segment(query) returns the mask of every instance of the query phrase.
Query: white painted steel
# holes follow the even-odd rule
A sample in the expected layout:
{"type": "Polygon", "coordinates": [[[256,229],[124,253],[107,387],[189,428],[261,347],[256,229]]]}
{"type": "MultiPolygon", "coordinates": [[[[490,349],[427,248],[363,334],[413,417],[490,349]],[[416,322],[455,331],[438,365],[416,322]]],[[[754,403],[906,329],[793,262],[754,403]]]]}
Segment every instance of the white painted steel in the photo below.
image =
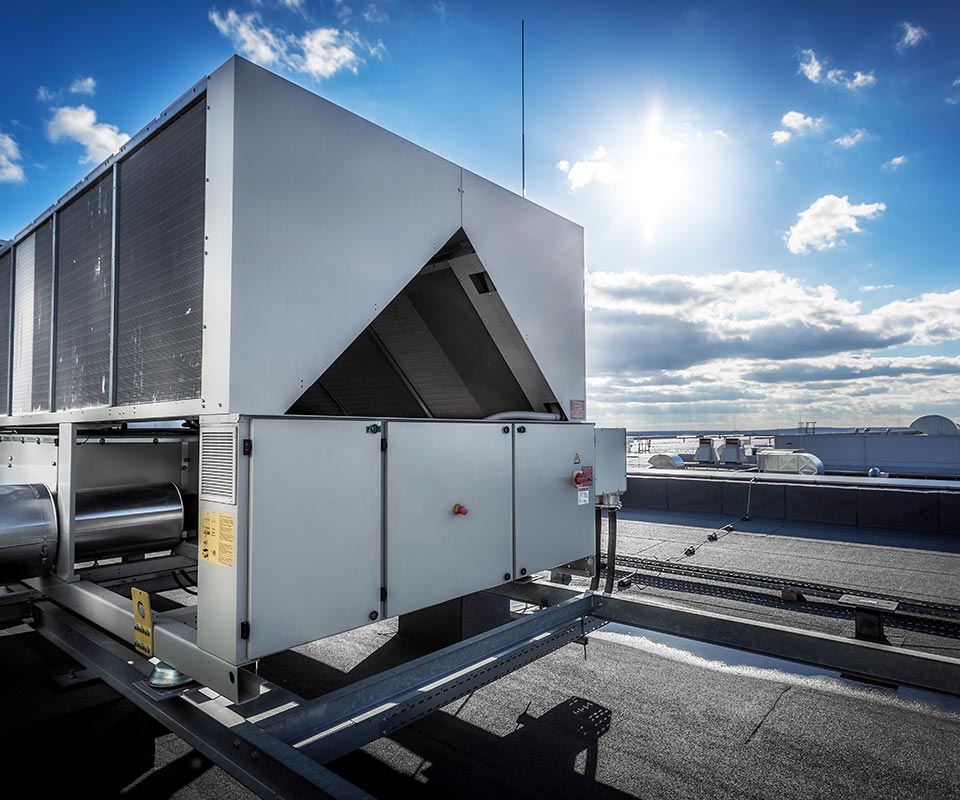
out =
{"type": "Polygon", "coordinates": [[[387,615],[396,616],[502,583],[512,573],[511,434],[503,433],[504,423],[387,422],[385,515],[387,615]],[[455,504],[466,505],[467,515],[454,514],[455,504]]]}
{"type": "Polygon", "coordinates": [[[229,410],[253,414],[283,414],[460,227],[460,168],[251,63],[234,58],[234,147],[231,324],[229,351],[213,357],[227,357],[230,365],[229,410]]]}
{"type": "Polygon", "coordinates": [[[15,248],[15,279],[14,302],[12,379],[12,414],[29,414],[31,410],[33,359],[34,307],[35,279],[35,250],[36,234],[33,234],[15,248]]]}
{"type": "Polygon", "coordinates": [[[463,170],[463,228],[477,252],[477,256],[491,276],[504,303],[544,376],[568,416],[571,412],[570,400],[585,400],[584,275],[583,228],[483,178],[463,170]]]}
{"type": "Polygon", "coordinates": [[[371,613],[381,615],[381,422],[374,420],[256,419],[251,422],[250,513],[249,543],[250,561],[248,658],[252,659],[369,623],[371,613]],[[378,432],[367,432],[374,425],[378,432]]]}
{"type": "Polygon", "coordinates": [[[596,428],[594,436],[595,442],[595,452],[594,489],[597,496],[605,494],[621,494],[626,492],[626,428],[596,428]]]}
{"type": "Polygon", "coordinates": [[[595,494],[593,488],[588,490],[587,502],[579,503],[577,487],[573,483],[573,471],[594,465],[594,428],[592,424],[515,423],[514,428],[515,449],[514,460],[515,553],[515,575],[519,577],[571,562],[590,554],[594,547],[594,512],[595,494]]]}

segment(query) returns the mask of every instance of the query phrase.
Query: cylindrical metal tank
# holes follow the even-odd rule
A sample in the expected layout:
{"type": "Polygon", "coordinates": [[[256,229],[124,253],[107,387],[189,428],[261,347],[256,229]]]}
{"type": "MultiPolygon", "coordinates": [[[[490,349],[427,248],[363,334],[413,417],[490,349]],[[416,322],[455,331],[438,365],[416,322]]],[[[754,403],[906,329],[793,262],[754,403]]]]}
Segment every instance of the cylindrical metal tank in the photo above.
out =
{"type": "Polygon", "coordinates": [[[184,507],[179,488],[171,482],[124,487],[115,487],[77,492],[74,531],[76,560],[80,561],[170,549],[177,544],[184,528],[184,507]]]}
{"type": "Polygon", "coordinates": [[[36,576],[48,570],[55,561],[58,541],[58,527],[55,501],[52,493],[45,484],[23,484],[19,485],[0,486],[0,581],[36,576]]]}
{"type": "MultiPolygon", "coordinates": [[[[123,487],[113,487],[81,491],[76,494],[74,539],[75,559],[81,561],[166,550],[177,545],[184,528],[184,503],[178,487],[173,482],[123,487]]],[[[38,576],[48,571],[56,561],[59,531],[54,495],[43,483],[0,487],[0,582],[38,576]]]]}

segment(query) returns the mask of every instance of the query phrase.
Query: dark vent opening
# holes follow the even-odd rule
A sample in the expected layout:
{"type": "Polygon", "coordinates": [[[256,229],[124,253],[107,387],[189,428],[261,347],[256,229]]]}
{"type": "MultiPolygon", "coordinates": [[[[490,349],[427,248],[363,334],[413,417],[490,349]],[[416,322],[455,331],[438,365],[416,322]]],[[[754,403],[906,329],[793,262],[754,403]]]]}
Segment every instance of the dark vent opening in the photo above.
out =
{"type": "Polygon", "coordinates": [[[471,273],[470,278],[478,294],[488,294],[495,291],[492,281],[486,271],[471,273]]]}
{"type": "MultiPolygon", "coordinates": [[[[457,257],[476,254],[465,234],[460,229],[322,375],[300,397],[287,414],[370,416],[416,418],[479,419],[502,410],[532,410],[530,403],[449,262],[457,257]]],[[[480,271],[483,293],[471,274],[472,287],[484,295],[496,290],[484,271],[480,271]]]]}

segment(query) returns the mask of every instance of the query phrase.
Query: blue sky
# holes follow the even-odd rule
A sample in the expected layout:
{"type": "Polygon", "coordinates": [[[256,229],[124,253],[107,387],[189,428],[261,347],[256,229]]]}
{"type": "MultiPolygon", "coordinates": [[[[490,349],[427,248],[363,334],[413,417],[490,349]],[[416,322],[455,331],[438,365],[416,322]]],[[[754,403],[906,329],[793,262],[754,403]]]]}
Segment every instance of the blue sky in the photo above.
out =
{"type": "Polygon", "coordinates": [[[2,10],[7,35],[0,60],[0,238],[9,238],[201,76],[238,52],[364,116],[511,189],[519,190],[519,19],[526,19],[527,195],[585,226],[587,252],[589,402],[593,419],[641,429],[787,425],[801,416],[824,425],[895,424],[932,411],[960,418],[960,225],[956,224],[960,174],[960,6],[954,3],[567,3],[357,2],[353,0],[239,0],[153,4],[6,2],[2,10]]]}

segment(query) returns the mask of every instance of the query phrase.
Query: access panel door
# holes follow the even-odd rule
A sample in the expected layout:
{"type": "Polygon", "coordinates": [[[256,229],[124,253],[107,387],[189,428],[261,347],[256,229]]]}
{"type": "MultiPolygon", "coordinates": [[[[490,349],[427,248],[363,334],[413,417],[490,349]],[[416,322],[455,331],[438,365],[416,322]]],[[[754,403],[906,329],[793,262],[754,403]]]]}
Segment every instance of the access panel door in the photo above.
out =
{"type": "Polygon", "coordinates": [[[511,436],[508,425],[485,423],[427,422],[388,422],[387,427],[385,522],[386,530],[387,614],[394,616],[497,585],[510,577],[512,560],[511,436]]]}
{"type": "Polygon", "coordinates": [[[248,657],[252,659],[369,623],[372,613],[380,614],[381,558],[381,422],[369,420],[289,419],[255,419],[251,421],[249,634],[248,657]]]}
{"type": "Polygon", "coordinates": [[[515,423],[515,577],[522,577],[590,555],[593,551],[594,509],[594,488],[578,489],[573,480],[574,472],[594,465],[594,428],[592,424],[556,423],[526,423],[515,423]]]}

